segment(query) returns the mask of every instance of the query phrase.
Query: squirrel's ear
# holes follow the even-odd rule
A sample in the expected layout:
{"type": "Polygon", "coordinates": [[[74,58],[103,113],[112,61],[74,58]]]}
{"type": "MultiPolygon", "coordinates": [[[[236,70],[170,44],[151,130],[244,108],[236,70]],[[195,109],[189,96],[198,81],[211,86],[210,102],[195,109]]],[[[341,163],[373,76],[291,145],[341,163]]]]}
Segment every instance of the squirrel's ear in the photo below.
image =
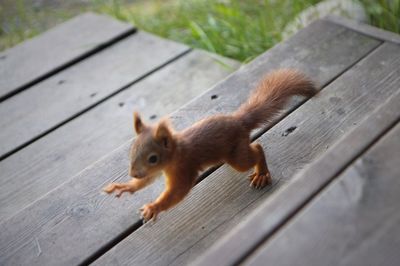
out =
{"type": "Polygon", "coordinates": [[[134,128],[137,134],[139,134],[144,130],[145,126],[141,119],[139,114],[136,112],[134,112],[134,128]]]}
{"type": "Polygon", "coordinates": [[[161,121],[160,121],[156,128],[154,138],[161,142],[164,147],[168,149],[171,148],[173,139],[172,138],[172,131],[170,127],[169,122],[169,121],[165,119],[161,121]]]}

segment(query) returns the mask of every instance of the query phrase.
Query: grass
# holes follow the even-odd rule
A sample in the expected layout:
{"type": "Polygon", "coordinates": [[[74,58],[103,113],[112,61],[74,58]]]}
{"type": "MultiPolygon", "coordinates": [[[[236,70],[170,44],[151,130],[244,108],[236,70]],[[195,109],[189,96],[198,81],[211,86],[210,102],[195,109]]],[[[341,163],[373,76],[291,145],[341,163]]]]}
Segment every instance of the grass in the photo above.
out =
{"type": "Polygon", "coordinates": [[[173,40],[185,43],[193,47],[203,49],[242,61],[249,61],[281,40],[281,32],[285,25],[292,20],[294,16],[306,8],[320,1],[318,0],[274,0],[249,0],[245,1],[237,0],[224,1],[210,0],[179,0],[177,1],[150,1],[153,3],[144,3],[127,6],[122,10],[115,0],[113,5],[103,6],[103,11],[110,14],[133,23],[142,29],[173,40]]]}
{"type": "MultiPolygon", "coordinates": [[[[143,30],[198,48],[210,51],[245,62],[249,61],[281,40],[281,33],[284,28],[299,12],[308,7],[319,2],[319,0],[178,0],[93,0],[87,4],[42,8],[27,7],[24,0],[2,0],[11,4],[0,6],[0,50],[6,48],[35,35],[48,28],[81,12],[89,10],[109,14],[119,19],[131,22],[143,30]],[[13,12],[8,11],[12,4],[13,12]]],[[[372,24],[384,29],[400,33],[400,0],[359,0],[364,6],[372,24]]],[[[68,3],[73,1],[63,1],[68,3]]]]}
{"type": "Polygon", "coordinates": [[[400,33],[400,0],[360,0],[364,7],[369,17],[371,24],[383,29],[394,32],[400,33]]]}

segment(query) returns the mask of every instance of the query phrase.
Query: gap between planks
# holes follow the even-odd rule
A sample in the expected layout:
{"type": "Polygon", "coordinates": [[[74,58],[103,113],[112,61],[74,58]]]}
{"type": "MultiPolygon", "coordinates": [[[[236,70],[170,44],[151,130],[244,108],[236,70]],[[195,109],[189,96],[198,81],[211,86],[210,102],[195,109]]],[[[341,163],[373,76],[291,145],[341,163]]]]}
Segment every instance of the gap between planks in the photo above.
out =
{"type": "Polygon", "coordinates": [[[4,160],[11,155],[17,152],[36,141],[41,138],[45,136],[76,118],[113,97],[136,83],[137,83],[159,70],[190,52],[192,49],[188,48],[188,49],[174,57],[170,59],[134,80],[123,86],[118,89],[105,97],[90,105],[81,110],[67,119],[66,119],[44,131],[28,141],[25,142],[0,156],[0,161],[4,160]]]}
{"type": "Polygon", "coordinates": [[[7,101],[0,104],[0,114],[5,117],[0,123],[4,130],[0,132],[0,156],[29,141],[91,105],[108,96],[122,87],[128,84],[174,57],[190,48],[181,44],[159,38],[141,31],[115,44],[111,47],[53,76],[7,101]]]}

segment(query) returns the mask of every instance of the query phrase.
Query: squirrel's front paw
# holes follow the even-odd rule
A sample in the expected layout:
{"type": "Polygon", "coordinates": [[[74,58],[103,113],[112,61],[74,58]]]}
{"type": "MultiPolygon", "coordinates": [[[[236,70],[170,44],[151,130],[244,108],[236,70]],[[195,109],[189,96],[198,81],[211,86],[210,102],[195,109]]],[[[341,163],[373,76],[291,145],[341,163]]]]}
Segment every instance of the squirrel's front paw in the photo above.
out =
{"type": "Polygon", "coordinates": [[[108,193],[112,193],[116,188],[115,184],[114,183],[110,183],[112,184],[109,184],[105,187],[103,189],[104,192],[108,193]]]}
{"type": "Polygon", "coordinates": [[[115,191],[115,190],[117,191],[116,196],[116,197],[120,197],[124,192],[134,193],[135,192],[135,188],[132,184],[128,183],[112,183],[103,188],[103,191],[109,194],[115,191]]]}
{"type": "Polygon", "coordinates": [[[267,185],[271,184],[272,182],[271,176],[269,172],[265,172],[267,173],[254,173],[249,176],[250,182],[251,180],[250,186],[257,188],[262,188],[267,185]]]}
{"type": "Polygon", "coordinates": [[[141,214],[141,216],[144,220],[146,222],[152,219],[154,221],[155,221],[159,212],[159,211],[156,205],[151,203],[147,204],[144,205],[144,206],[140,208],[141,214]]]}

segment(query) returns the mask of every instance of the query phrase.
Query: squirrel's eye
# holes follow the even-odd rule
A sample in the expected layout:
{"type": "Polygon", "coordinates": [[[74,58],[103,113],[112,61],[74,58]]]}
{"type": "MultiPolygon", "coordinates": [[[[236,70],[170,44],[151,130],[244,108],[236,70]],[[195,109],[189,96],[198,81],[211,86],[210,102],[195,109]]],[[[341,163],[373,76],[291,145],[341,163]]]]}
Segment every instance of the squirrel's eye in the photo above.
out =
{"type": "Polygon", "coordinates": [[[156,155],[152,155],[148,158],[148,162],[151,164],[156,164],[158,161],[158,156],[156,155]]]}

